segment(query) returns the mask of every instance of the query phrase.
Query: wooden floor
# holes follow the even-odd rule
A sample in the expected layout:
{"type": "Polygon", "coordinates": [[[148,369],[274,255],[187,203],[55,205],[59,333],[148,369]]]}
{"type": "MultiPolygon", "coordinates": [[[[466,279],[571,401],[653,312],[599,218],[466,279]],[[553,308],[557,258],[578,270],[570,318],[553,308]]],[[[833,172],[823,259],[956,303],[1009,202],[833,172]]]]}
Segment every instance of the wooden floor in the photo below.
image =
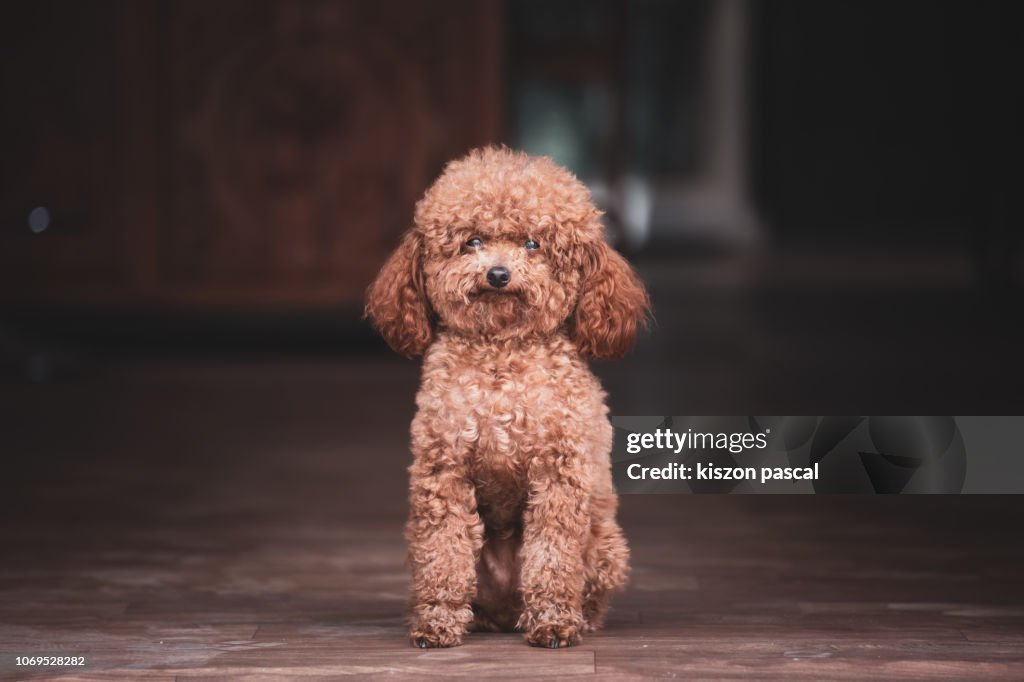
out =
{"type": "Polygon", "coordinates": [[[5,464],[0,560],[0,677],[18,679],[325,679],[344,675],[510,677],[555,676],[819,679],[1024,679],[1024,505],[1016,498],[957,497],[891,498],[634,496],[623,499],[621,517],[634,552],[632,585],[616,601],[607,629],[570,650],[532,650],[516,635],[475,634],[456,650],[421,651],[408,646],[402,624],[407,583],[402,540],[407,435],[416,371],[414,364],[382,359],[363,362],[114,363],[49,383],[4,383],[0,406],[5,464]],[[14,656],[85,656],[83,668],[16,668],[14,656]]]}

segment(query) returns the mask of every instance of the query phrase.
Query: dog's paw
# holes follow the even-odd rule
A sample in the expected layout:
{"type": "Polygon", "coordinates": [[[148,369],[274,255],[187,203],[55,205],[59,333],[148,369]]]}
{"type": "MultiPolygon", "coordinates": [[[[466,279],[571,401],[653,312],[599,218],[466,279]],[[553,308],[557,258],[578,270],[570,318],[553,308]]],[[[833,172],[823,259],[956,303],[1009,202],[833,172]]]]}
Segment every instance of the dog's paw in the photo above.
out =
{"type": "Polygon", "coordinates": [[[577,645],[582,641],[577,627],[572,625],[540,625],[531,630],[526,636],[527,642],[533,646],[552,649],[569,647],[577,645]]]}
{"type": "Polygon", "coordinates": [[[414,647],[423,649],[434,648],[444,648],[457,646],[462,643],[462,632],[453,628],[435,625],[427,625],[414,628],[410,631],[410,639],[414,647]]]}

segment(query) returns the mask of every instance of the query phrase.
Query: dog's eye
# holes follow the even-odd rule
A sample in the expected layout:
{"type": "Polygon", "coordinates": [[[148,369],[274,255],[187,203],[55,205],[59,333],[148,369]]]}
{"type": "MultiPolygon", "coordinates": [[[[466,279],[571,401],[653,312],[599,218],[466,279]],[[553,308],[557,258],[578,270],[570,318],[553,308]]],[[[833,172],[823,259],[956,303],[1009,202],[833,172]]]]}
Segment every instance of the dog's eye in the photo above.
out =
{"type": "Polygon", "coordinates": [[[466,246],[473,248],[480,248],[483,244],[483,240],[478,237],[473,237],[466,242],[466,246]]]}
{"type": "Polygon", "coordinates": [[[532,239],[528,239],[524,245],[527,250],[537,250],[540,246],[538,242],[532,239]]]}

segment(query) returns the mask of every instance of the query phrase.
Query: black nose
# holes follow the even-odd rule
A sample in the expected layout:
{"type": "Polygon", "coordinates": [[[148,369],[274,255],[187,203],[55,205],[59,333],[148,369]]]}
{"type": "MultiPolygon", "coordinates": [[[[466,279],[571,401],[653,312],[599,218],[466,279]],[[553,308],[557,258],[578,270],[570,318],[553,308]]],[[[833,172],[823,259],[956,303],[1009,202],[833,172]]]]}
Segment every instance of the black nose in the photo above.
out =
{"type": "Polygon", "coordinates": [[[494,267],[488,270],[486,277],[488,282],[492,287],[499,288],[505,287],[510,282],[510,273],[505,267],[494,267]]]}

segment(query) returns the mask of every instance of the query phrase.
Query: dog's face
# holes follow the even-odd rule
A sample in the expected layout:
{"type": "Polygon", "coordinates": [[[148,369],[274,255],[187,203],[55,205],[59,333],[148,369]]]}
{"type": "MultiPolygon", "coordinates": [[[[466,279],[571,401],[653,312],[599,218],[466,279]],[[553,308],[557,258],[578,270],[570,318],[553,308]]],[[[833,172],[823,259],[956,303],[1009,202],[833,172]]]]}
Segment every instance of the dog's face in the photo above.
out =
{"type": "Polygon", "coordinates": [[[628,349],[647,312],[647,295],[627,263],[605,244],[599,215],[585,186],[570,173],[549,160],[489,147],[450,164],[417,205],[415,222],[368,292],[366,312],[394,349],[411,356],[423,353],[438,328],[494,339],[546,335],[564,327],[584,354],[596,357],[618,356],[628,349]]]}

